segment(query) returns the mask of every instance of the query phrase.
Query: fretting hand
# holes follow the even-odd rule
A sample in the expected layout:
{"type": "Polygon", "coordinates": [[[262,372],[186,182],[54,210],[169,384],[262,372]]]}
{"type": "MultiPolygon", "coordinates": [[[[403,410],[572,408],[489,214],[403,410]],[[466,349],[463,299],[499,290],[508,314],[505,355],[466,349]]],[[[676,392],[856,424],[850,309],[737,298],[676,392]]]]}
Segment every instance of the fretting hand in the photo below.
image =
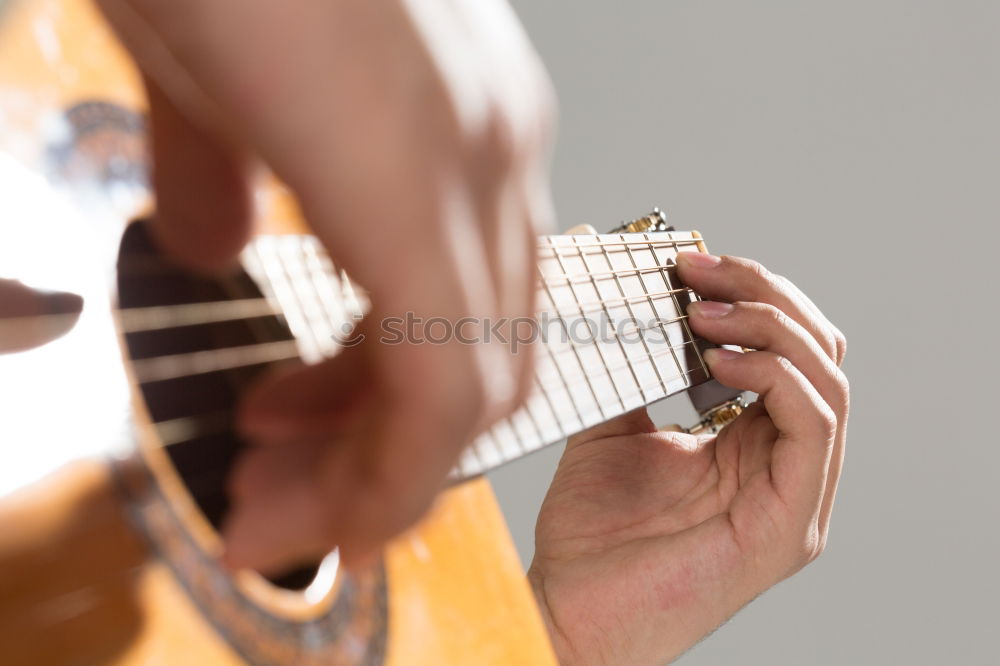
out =
{"type": "Polygon", "coordinates": [[[714,376],[725,385],[758,393],[761,398],[715,437],[658,432],[644,410],[635,411],[570,439],[540,513],[536,531],[536,553],[529,575],[562,663],[591,666],[657,666],[676,658],[753,598],[813,560],[824,548],[843,458],[848,407],[848,384],[839,368],[845,353],[844,337],[795,286],[749,260],[682,253],[677,261],[681,280],[712,302],[694,303],[688,310],[693,331],[710,341],[756,349],[748,354],[716,349],[705,356],[714,376]]]}
{"type": "MultiPolygon", "coordinates": [[[[549,224],[548,147],[553,104],[547,75],[505,0],[173,0],[98,0],[101,7],[144,73],[149,94],[157,210],[153,230],[166,251],[198,270],[218,270],[233,260],[251,232],[253,166],[264,162],[291,188],[309,223],[332,257],[371,295],[371,322],[412,312],[416,317],[477,318],[521,317],[533,314],[536,232],[549,224]]],[[[340,547],[344,563],[368,558],[387,539],[413,523],[425,511],[463,447],[486,426],[513,409],[530,384],[530,354],[514,355],[502,345],[426,344],[378,345],[370,339],[327,363],[286,373],[258,387],[242,406],[241,427],[257,445],[241,459],[231,485],[233,509],[224,528],[228,563],[273,572],[340,547]]]]}

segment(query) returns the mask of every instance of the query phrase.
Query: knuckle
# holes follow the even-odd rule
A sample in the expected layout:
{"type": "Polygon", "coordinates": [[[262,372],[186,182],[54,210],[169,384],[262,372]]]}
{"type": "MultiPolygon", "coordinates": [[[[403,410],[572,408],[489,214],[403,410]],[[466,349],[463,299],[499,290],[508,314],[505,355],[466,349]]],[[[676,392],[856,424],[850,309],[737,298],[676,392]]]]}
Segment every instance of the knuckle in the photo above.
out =
{"type": "Polygon", "coordinates": [[[770,284],[774,282],[776,278],[763,264],[755,260],[746,259],[746,268],[755,279],[766,284],[770,284]]]}
{"type": "Polygon", "coordinates": [[[768,268],[756,260],[738,257],[725,257],[724,261],[730,265],[738,274],[737,278],[741,283],[749,297],[756,300],[768,291],[780,290],[780,277],[771,272],[768,268]]]}
{"type": "Polygon", "coordinates": [[[814,523],[807,531],[800,545],[800,562],[804,565],[812,563],[821,555],[824,548],[824,544],[817,527],[814,523]]]}
{"type": "Polygon", "coordinates": [[[835,347],[835,361],[838,366],[843,363],[845,356],[846,356],[847,346],[846,336],[838,329],[834,327],[833,331],[833,335],[835,347]]]}
{"type": "Polygon", "coordinates": [[[518,156],[522,151],[521,145],[522,140],[511,116],[500,108],[494,108],[490,114],[484,126],[480,144],[480,149],[486,158],[490,160],[490,164],[502,171],[508,170],[517,160],[518,156]]]}
{"type": "Polygon", "coordinates": [[[787,314],[780,309],[770,304],[761,304],[761,309],[768,321],[769,325],[775,328],[785,330],[791,328],[791,321],[787,314]]]}
{"type": "Polygon", "coordinates": [[[838,393],[838,397],[840,398],[843,411],[846,412],[848,406],[850,401],[850,382],[844,373],[838,369],[835,377],[838,393]]]}
{"type": "Polygon", "coordinates": [[[836,435],[838,427],[838,420],[833,410],[830,406],[823,403],[818,408],[816,414],[816,427],[818,432],[828,441],[832,441],[836,435]]]}
{"type": "Polygon", "coordinates": [[[775,374],[787,375],[791,374],[796,370],[793,364],[787,357],[777,354],[772,354],[770,363],[775,374]]]}
{"type": "Polygon", "coordinates": [[[803,530],[796,529],[788,542],[788,558],[792,572],[797,571],[815,561],[822,553],[825,547],[825,542],[820,533],[817,525],[813,522],[803,530]]]}
{"type": "Polygon", "coordinates": [[[825,354],[836,363],[837,348],[836,341],[832,335],[824,332],[820,332],[817,338],[817,341],[825,354]]]}

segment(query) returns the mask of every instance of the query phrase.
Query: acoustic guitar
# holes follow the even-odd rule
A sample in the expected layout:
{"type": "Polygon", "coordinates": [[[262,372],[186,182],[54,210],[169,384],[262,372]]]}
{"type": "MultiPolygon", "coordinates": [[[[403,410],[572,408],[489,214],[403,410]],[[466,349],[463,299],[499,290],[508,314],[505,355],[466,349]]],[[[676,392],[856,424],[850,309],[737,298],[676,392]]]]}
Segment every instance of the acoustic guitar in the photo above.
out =
{"type": "Polygon", "coordinates": [[[681,392],[690,394],[708,429],[722,425],[739,409],[738,395],[712,381],[701,355],[707,344],[692,335],[683,312],[695,295],[676,280],[674,258],[679,250],[705,250],[699,233],[672,231],[658,211],[604,234],[586,233],[540,238],[539,284],[545,329],[533,394],[524,407],[470,444],[429,516],[386,548],[380,562],[367,573],[350,576],[338,569],[337,554],[270,579],[248,570],[233,574],[220,567],[218,527],[227,509],[226,477],[244,443],[233,427],[233,409],[242,389],[275,363],[314,361],[335,354],[365,310],[365,294],[340,272],[305,228],[283,186],[271,181],[258,192],[263,228],[242,255],[242,270],[224,279],[195,278],[177,269],[157,250],[143,221],[125,224],[148,206],[143,102],[136,74],[87,0],[26,0],[0,6],[0,273],[85,294],[87,304],[79,324],[65,338],[41,350],[0,359],[0,428],[3,438],[0,502],[0,664],[271,664],[376,666],[553,664],[548,638],[484,473],[608,418],[681,392]],[[610,334],[582,336],[569,329],[578,322],[603,321],[610,334]],[[39,482],[27,483],[43,471],[80,457],[39,482]]]}

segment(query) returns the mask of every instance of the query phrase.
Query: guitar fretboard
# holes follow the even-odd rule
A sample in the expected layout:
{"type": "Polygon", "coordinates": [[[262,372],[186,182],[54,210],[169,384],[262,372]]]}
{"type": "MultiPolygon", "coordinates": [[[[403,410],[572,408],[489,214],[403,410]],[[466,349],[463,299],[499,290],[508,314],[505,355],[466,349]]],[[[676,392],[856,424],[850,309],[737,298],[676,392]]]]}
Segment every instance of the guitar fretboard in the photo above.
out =
{"type": "MultiPolygon", "coordinates": [[[[700,351],[704,343],[693,335],[684,316],[686,304],[698,298],[677,280],[675,259],[678,252],[701,250],[701,239],[695,232],[660,232],[635,234],[552,236],[539,239],[539,302],[537,360],[533,390],[525,406],[483,433],[469,446],[452,475],[456,480],[478,475],[601,422],[682,391],[710,379],[700,351]]],[[[279,357],[298,355],[310,363],[336,353],[368,305],[364,295],[331,262],[316,239],[310,236],[259,237],[244,253],[244,266],[265,294],[270,308],[283,314],[295,338],[295,350],[286,344],[273,352],[279,357]]]]}

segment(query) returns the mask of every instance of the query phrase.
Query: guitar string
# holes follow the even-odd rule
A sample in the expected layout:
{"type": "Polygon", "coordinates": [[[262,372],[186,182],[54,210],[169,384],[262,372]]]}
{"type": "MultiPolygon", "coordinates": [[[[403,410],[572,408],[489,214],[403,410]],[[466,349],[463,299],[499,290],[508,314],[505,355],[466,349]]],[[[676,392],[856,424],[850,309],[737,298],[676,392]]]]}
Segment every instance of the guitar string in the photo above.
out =
{"type": "MultiPolygon", "coordinates": [[[[549,439],[543,432],[533,413],[535,400],[529,400],[524,407],[492,427],[472,446],[467,449],[466,456],[471,456],[475,458],[474,469],[484,470],[501,463],[526,454],[545,444],[549,439]],[[535,433],[534,444],[530,443],[521,429],[517,427],[518,416],[524,416],[531,424],[535,433]],[[515,443],[517,451],[513,453],[506,449],[504,442],[512,439],[515,443]],[[493,452],[493,456],[487,456],[483,446],[485,442],[493,452]],[[513,437],[509,438],[502,435],[507,432],[513,437]]],[[[560,413],[552,404],[543,385],[536,376],[536,381],[543,393],[543,397],[549,405],[552,415],[552,423],[560,434],[564,436],[567,431],[560,413]]],[[[637,396],[645,405],[650,402],[645,390],[636,379],[636,385],[641,390],[639,394],[629,395],[628,400],[637,396]]],[[[665,395],[670,393],[660,376],[655,360],[652,364],[659,380],[658,388],[665,395]]],[[[647,300],[652,303],[648,293],[645,297],[619,299],[635,317],[629,305],[630,300],[647,300]]],[[[631,360],[623,351],[623,357],[628,368],[634,373],[634,367],[631,360]]],[[[581,251],[577,253],[584,262],[588,274],[591,273],[584,254],[598,254],[596,253],[585,253],[581,251]]],[[[467,474],[470,472],[468,461],[464,459],[460,463],[462,471],[467,474]]],[[[573,398],[573,393],[563,379],[563,387],[568,397],[573,398]]],[[[668,265],[649,270],[644,272],[660,272],[671,267],[668,265]]],[[[611,269],[612,267],[607,250],[601,249],[611,269]]],[[[590,278],[595,287],[595,293],[600,296],[600,292],[597,288],[596,281],[590,278]]],[[[697,370],[682,372],[680,379],[697,370]]],[[[573,414],[579,423],[583,425],[579,414],[573,414]]],[[[609,373],[609,378],[617,391],[617,387],[609,373]]],[[[620,281],[615,277],[616,282],[621,292],[620,281]]],[[[559,363],[552,362],[554,366],[559,370],[559,363]]],[[[673,296],[676,305],[676,295],[670,293],[666,295],[673,296]]],[[[669,290],[672,291],[688,291],[687,289],[669,290]]],[[[315,279],[315,272],[310,277],[315,279]]],[[[675,365],[677,363],[676,356],[674,356],[675,365]]],[[[579,297],[574,299],[579,303],[579,297]]],[[[655,306],[651,309],[656,312],[655,306]]],[[[622,342],[618,337],[619,345],[622,342]]],[[[601,405],[600,400],[596,406],[601,405]]],[[[639,271],[634,271],[638,276],[639,271]]],[[[611,302],[609,298],[604,300],[611,302]]],[[[607,313],[610,320],[610,312],[607,313]]],[[[689,383],[685,378],[685,384],[689,383]]],[[[625,408],[624,402],[621,408],[625,408]]]]}
{"type": "MultiPolygon", "coordinates": [[[[556,438],[546,436],[537,424],[535,428],[538,434],[535,440],[537,444],[528,444],[515,427],[508,427],[516,436],[522,455],[537,450],[547,444],[584,429],[588,424],[587,412],[595,412],[601,415],[597,421],[613,418],[641,405],[629,406],[633,399],[638,399],[642,405],[648,405],[657,400],[675,394],[679,390],[671,391],[663,380],[650,384],[637,384],[638,391],[627,393],[622,397],[620,410],[614,409],[609,413],[601,407],[602,401],[597,401],[597,410],[582,410],[566,404],[570,416],[581,425],[567,428],[560,422],[565,420],[565,410],[551,409],[553,416],[552,422],[559,434],[556,438]],[[658,391],[660,395],[649,395],[658,391]]],[[[479,472],[489,469],[521,456],[505,454],[501,447],[494,441],[498,437],[494,435],[486,440],[498,453],[499,462],[482,461],[482,445],[479,440],[470,445],[469,450],[479,452],[479,472]]],[[[691,386],[690,376],[700,371],[699,367],[680,372],[672,381],[684,381],[684,388],[691,386]]],[[[521,413],[530,413],[532,401],[538,399],[536,394],[522,408],[499,423],[511,422],[521,413]]],[[[657,367],[654,359],[665,356],[669,353],[666,350],[649,355],[654,368],[657,367]]],[[[565,391],[572,400],[574,391],[568,386],[564,386],[565,391]]],[[[681,343],[681,348],[696,341],[681,343]]],[[[488,433],[494,433],[498,426],[494,426],[488,433]]],[[[623,366],[615,369],[617,372],[625,368],[623,366]]]]}
{"type": "MultiPolygon", "coordinates": [[[[197,416],[185,417],[154,423],[158,430],[161,426],[174,433],[166,439],[180,441],[186,441],[194,436],[181,438],[177,433],[183,429],[186,432],[204,434],[200,429],[193,429],[192,422],[203,419],[210,420],[214,418],[211,413],[197,416]]],[[[667,387],[668,382],[658,382],[641,386],[639,391],[626,394],[622,397],[627,402],[635,398],[643,399],[643,391],[650,392],[657,389],[664,392],[664,396],[670,394],[667,387]]],[[[652,352],[646,360],[652,362],[689,345],[695,345],[700,340],[689,340],[660,351],[652,352]]],[[[700,366],[679,372],[672,381],[688,381],[689,376],[703,370],[700,366]]],[[[550,407],[553,414],[555,423],[563,430],[564,436],[568,432],[561,422],[565,420],[553,403],[550,407]]],[[[275,359],[256,356],[247,365],[269,362],[275,359]]],[[[581,415],[589,411],[576,408],[572,415],[582,424],[583,420],[581,415]]],[[[564,387],[566,393],[572,398],[573,394],[572,387],[567,383],[564,387]]],[[[278,343],[265,343],[263,344],[294,345],[294,340],[278,343]]],[[[542,372],[535,372],[535,379],[542,383],[543,376],[542,372]]],[[[287,357],[288,360],[298,358],[297,349],[293,354],[287,357]]],[[[612,371],[619,372],[626,368],[623,366],[612,368],[612,371]]],[[[152,359],[144,359],[135,363],[142,364],[152,359]]],[[[144,383],[155,379],[139,380],[144,383]]],[[[245,347],[233,349],[245,350],[245,347]]],[[[178,377],[191,376],[182,374],[178,377]]],[[[548,378],[555,376],[549,373],[548,378]]]]}
{"type": "MultiPolygon", "coordinates": [[[[271,306],[272,299],[265,297],[224,301],[210,301],[167,306],[152,306],[111,309],[119,314],[123,333],[141,333],[190,326],[269,316],[284,316],[284,311],[271,306]]],[[[581,303],[585,315],[601,311],[609,307],[626,307],[634,303],[670,298],[684,292],[694,292],[686,286],[668,290],[633,296],[608,298],[581,303]]],[[[73,317],[77,315],[44,315],[5,318],[0,321],[29,321],[44,317],[73,317]]],[[[557,309],[541,310],[536,315],[552,314],[562,317],[563,313],[557,309]]],[[[319,276],[310,274],[311,280],[319,276]]],[[[276,295],[273,300],[282,301],[276,295]]],[[[655,307],[651,310],[656,313],[655,307]]]]}
{"type": "MultiPolygon", "coordinates": [[[[244,299],[237,301],[229,301],[118,309],[124,314],[123,328],[126,333],[182,326],[272,315],[282,315],[280,311],[267,307],[267,299],[244,299]],[[143,317],[160,323],[137,322],[143,317]]],[[[607,278],[617,279],[623,276],[641,278],[642,274],[658,273],[676,268],[675,263],[661,266],[594,273],[570,274],[541,274],[551,287],[555,280],[565,280],[570,286],[583,282],[607,278]]],[[[654,243],[589,243],[575,246],[581,250],[576,255],[568,254],[560,256],[578,256],[586,262],[583,255],[600,253],[582,253],[583,249],[600,246],[605,255],[607,245],[623,246],[623,251],[631,255],[631,246],[652,247],[654,243]]],[[[305,276],[311,281],[316,281],[316,271],[291,270],[287,262],[281,261],[289,278],[289,286],[294,287],[294,278],[305,276]]],[[[263,273],[267,274],[268,268],[259,249],[265,244],[255,243],[250,246],[252,262],[254,253],[263,273]]],[[[626,297],[632,301],[644,300],[649,296],[670,296],[672,289],[654,294],[626,297]]],[[[581,304],[585,309],[592,306],[605,307],[610,301],[605,299],[581,304]]],[[[672,248],[685,241],[676,241],[655,243],[672,248]]],[[[301,242],[296,244],[301,248],[314,248],[316,243],[301,242]]],[[[570,248],[574,246],[550,245],[546,249],[570,248]]],[[[42,317],[51,317],[60,315],[38,315],[42,317]]],[[[683,291],[687,288],[678,288],[676,292],[683,291]]],[[[623,299],[622,304],[630,302],[623,299]]]]}
{"type": "MultiPolygon", "coordinates": [[[[166,326],[169,314],[175,314],[174,322],[195,323],[211,307],[217,320],[222,315],[226,318],[242,318],[248,315],[264,316],[270,314],[282,314],[269,307],[266,299],[248,299],[243,301],[237,301],[225,302],[225,309],[220,310],[219,306],[224,304],[187,304],[180,306],[162,306],[156,309],[148,308],[144,313],[140,311],[131,312],[125,316],[133,315],[130,320],[130,324],[134,324],[136,319],[143,314],[160,316],[158,326],[166,326]],[[182,308],[179,312],[171,313],[164,310],[171,307],[182,308]]],[[[614,270],[595,274],[589,270],[589,265],[584,255],[604,254],[606,261],[609,254],[608,250],[602,247],[600,252],[590,253],[583,250],[596,245],[619,246],[631,258],[631,247],[644,244],[621,242],[617,243],[586,244],[566,249],[577,249],[577,252],[562,253],[557,251],[565,246],[550,246],[556,259],[561,263],[560,256],[580,257],[588,270],[581,276],[565,273],[561,275],[547,275],[543,277],[555,279],[562,278],[572,285],[575,282],[590,280],[597,294],[600,295],[596,280],[597,276],[611,276],[622,293],[622,289],[618,275],[628,275],[638,277],[642,274],[649,273],[660,273],[664,282],[669,285],[668,278],[661,273],[675,267],[669,264],[647,269],[638,269],[619,271],[614,270]]],[[[630,303],[635,302],[647,301],[652,305],[652,300],[673,297],[676,304],[676,294],[689,289],[671,289],[667,291],[630,297],[616,298],[584,303],[579,303],[579,296],[574,299],[580,307],[586,308],[594,304],[601,304],[610,319],[610,313],[607,309],[609,304],[624,305],[634,317],[630,303]]],[[[565,434],[567,430],[565,423],[566,419],[564,411],[556,409],[543,382],[544,377],[536,377],[535,381],[539,386],[552,414],[552,423],[561,434],[565,434]]],[[[628,399],[637,398],[648,404],[648,397],[645,393],[647,389],[640,383],[635,375],[633,361],[623,350],[623,357],[627,363],[623,366],[615,367],[615,372],[625,369],[629,369],[641,393],[628,395],[628,399]]],[[[293,356],[290,345],[279,343],[266,346],[268,360],[289,357],[293,356]]],[[[229,360],[222,364],[214,364],[230,366],[241,358],[250,357],[260,358],[259,354],[253,355],[248,348],[235,349],[231,348],[225,356],[229,360]]],[[[293,271],[289,271],[290,262],[284,261],[279,261],[284,269],[285,284],[281,287],[287,287],[289,292],[297,292],[292,278],[293,271]]],[[[537,435],[537,441],[543,441],[546,437],[530,409],[526,404],[524,413],[531,422],[537,435]]],[[[506,427],[511,431],[519,445],[522,453],[527,451],[528,447],[521,431],[512,423],[506,427]]],[[[309,331],[314,333],[313,320],[308,314],[308,310],[302,302],[298,300],[299,312],[309,331]]],[[[603,364],[620,403],[625,407],[621,393],[611,374],[612,370],[602,356],[603,364]]],[[[652,363],[654,369],[659,377],[660,372],[655,359],[664,355],[665,350],[654,354],[646,354],[646,360],[652,363]]],[[[321,275],[321,271],[313,270],[305,273],[311,280],[315,290],[318,277],[331,277],[321,275]]],[[[574,395],[564,377],[560,377],[563,388],[572,402],[574,395]]],[[[661,376],[657,385],[651,385],[650,389],[654,387],[667,394],[667,388],[661,376]]],[[[655,243],[664,248],[669,247],[674,248],[678,245],[687,243],[682,242],[655,243]]],[[[315,244],[300,244],[297,245],[301,255],[308,248],[312,248],[315,244]]],[[[572,409],[576,421],[581,423],[578,405],[576,409],[572,409]]],[[[320,314],[328,318],[330,313],[325,308],[319,307],[320,314]]],[[[158,359],[150,359],[154,362],[171,361],[170,357],[162,357],[158,359]]],[[[690,370],[682,373],[677,379],[684,378],[696,370],[690,370]]],[[[554,311],[559,317],[563,316],[553,300],[554,311]]],[[[502,450],[497,450],[502,460],[509,456],[502,450]]],[[[578,366],[581,374],[587,375],[581,361],[578,366]]],[[[595,406],[602,412],[601,401],[595,399],[595,406]]],[[[553,358],[552,364],[558,371],[561,365],[553,358]]],[[[147,326],[150,322],[150,317],[146,317],[142,320],[147,326]]],[[[681,345],[693,344],[697,340],[689,340],[681,345]]],[[[270,273],[269,278],[273,277],[274,273],[265,269],[265,274],[270,273]]],[[[271,264],[261,258],[261,264],[271,264]]],[[[649,243],[649,248],[653,255],[652,249],[653,243],[649,243]]],[[[674,349],[672,346],[669,353],[673,354],[674,349]]],[[[273,278],[266,281],[273,284],[273,278]]],[[[203,360],[205,356],[194,358],[203,360]]],[[[554,378],[550,372],[548,379],[554,378]]],[[[161,368],[168,364],[163,362],[161,368]]],[[[138,328],[130,326],[134,331],[138,328]]],[[[619,336],[618,341],[621,346],[621,340],[619,336]]],[[[678,360],[674,357],[676,366],[678,360]]],[[[644,346],[647,345],[642,337],[644,346]]],[[[651,309],[656,312],[655,306],[651,309]]],[[[607,261],[611,268],[611,262],[607,261]]]]}
{"type": "MultiPolygon", "coordinates": [[[[472,473],[481,473],[495,466],[492,462],[483,463],[480,455],[475,457],[479,464],[470,470],[464,459],[462,462],[462,471],[465,476],[469,476],[472,473]]],[[[658,365],[654,362],[652,365],[657,374],[658,385],[653,385],[665,395],[670,393],[665,382],[659,374],[658,365]]],[[[633,397],[639,398],[644,404],[649,404],[651,401],[636,378],[636,383],[640,390],[640,394],[634,394],[628,397],[629,401],[633,397]]],[[[685,376],[697,371],[699,369],[695,368],[684,372],[676,355],[672,353],[674,363],[681,375],[685,376]]],[[[535,450],[546,444],[546,437],[539,432],[539,436],[537,439],[538,444],[533,447],[522,444],[521,448],[535,450]]],[[[627,255],[634,268],[638,268],[634,257],[629,248],[626,247],[627,255]]],[[[597,254],[580,252],[579,254],[586,268],[588,268],[587,273],[591,273],[585,254],[597,254]]],[[[706,368],[699,349],[695,344],[694,349],[702,365],[702,369],[706,368]]],[[[555,420],[554,422],[564,435],[565,430],[559,422],[558,414],[554,411],[555,420]]],[[[605,250],[603,250],[604,258],[607,262],[610,268],[613,268],[609,253],[605,250]]],[[[675,312],[679,312],[680,308],[677,298],[676,293],[672,294],[675,307],[675,312]]],[[[631,364],[631,360],[626,353],[622,350],[626,360],[630,364],[630,368],[633,372],[633,377],[635,379],[634,368],[631,364]]],[[[687,337],[694,343],[694,337],[685,324],[684,328],[688,333],[687,337]]],[[[616,276],[615,281],[620,291],[624,297],[624,292],[620,283],[616,276]]],[[[658,313],[656,307],[650,298],[649,303],[652,311],[658,313]]],[[[596,292],[599,296],[601,294],[596,282],[592,282],[596,292]]],[[[654,264],[660,264],[658,257],[655,256],[655,251],[651,251],[654,257],[654,264]]],[[[627,300],[625,302],[626,306],[629,310],[633,320],[635,319],[627,300]]],[[[655,271],[660,273],[665,282],[669,282],[669,278],[663,275],[662,271],[655,271]]],[[[580,414],[574,414],[579,422],[583,425],[580,414]]],[[[478,446],[473,446],[470,452],[474,454],[478,446]]],[[[509,457],[506,459],[501,458],[501,464],[512,458],[509,457]]],[[[644,347],[646,346],[645,338],[641,337],[644,347]]],[[[671,292],[688,291],[686,290],[671,290],[671,292]]],[[[530,407],[531,401],[525,407],[526,410],[530,407]]],[[[646,357],[650,356],[647,349],[646,357]]],[[[684,382],[689,385],[687,380],[684,382]]]]}
{"type": "MultiPolygon", "coordinates": [[[[292,342],[268,344],[255,354],[250,346],[225,350],[212,350],[184,355],[179,355],[143,360],[137,371],[143,375],[144,381],[152,381],[195,373],[230,368],[247,362],[289,360],[296,357],[292,342]]],[[[299,291],[286,281],[282,280],[285,284],[277,285],[273,270],[266,281],[272,286],[280,288],[284,291],[292,292],[299,291]]],[[[300,301],[298,314],[307,329],[313,330],[312,322],[306,313],[306,309],[300,301]]],[[[228,316],[235,316],[246,312],[247,302],[234,302],[228,316]]],[[[205,304],[188,304],[183,306],[187,322],[195,320],[191,313],[197,308],[203,308],[205,304]]],[[[634,368],[633,360],[625,353],[626,369],[634,368]]],[[[613,387],[620,396],[620,391],[614,381],[609,367],[607,372],[613,387]]],[[[628,303],[628,299],[603,299],[607,303],[628,303]]],[[[648,294],[643,297],[635,297],[630,300],[652,300],[654,295],[648,294]]],[[[258,259],[261,265],[271,263],[258,253],[258,259]]],[[[581,358],[579,361],[580,374],[587,375],[581,358]]],[[[561,365],[553,358],[553,365],[561,371],[561,365]]],[[[636,331],[647,330],[652,327],[637,327],[636,331]]],[[[671,290],[657,296],[669,295],[676,290],[671,290]]],[[[682,369],[675,356],[675,365],[682,369]]],[[[568,386],[563,375],[561,383],[568,386]]],[[[600,404],[595,391],[595,403],[600,404]]],[[[686,315],[670,320],[678,321],[686,315]]],[[[658,375],[660,369],[654,365],[658,375]]],[[[620,334],[615,337],[621,342],[620,334]]],[[[670,321],[660,323],[661,327],[670,321]]],[[[623,368],[615,367],[616,372],[623,368]]],[[[557,308],[556,314],[561,315],[557,308]]],[[[580,406],[576,405],[578,412],[580,406]]]]}

